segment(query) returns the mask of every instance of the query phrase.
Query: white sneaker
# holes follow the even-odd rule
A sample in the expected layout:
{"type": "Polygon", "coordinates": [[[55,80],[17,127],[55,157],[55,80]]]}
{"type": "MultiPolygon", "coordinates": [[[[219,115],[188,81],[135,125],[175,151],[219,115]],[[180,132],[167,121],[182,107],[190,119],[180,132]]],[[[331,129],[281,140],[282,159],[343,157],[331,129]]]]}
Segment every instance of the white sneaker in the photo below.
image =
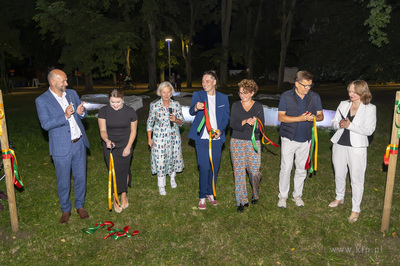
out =
{"type": "Polygon", "coordinates": [[[286,208],[286,202],[287,198],[280,198],[278,202],[277,206],[281,208],[286,208]]]}
{"type": "Polygon", "coordinates": [[[297,196],[291,199],[295,202],[296,206],[301,207],[305,206],[304,205],[304,203],[301,197],[299,196],[297,196]]]}
{"type": "Polygon", "coordinates": [[[160,195],[165,196],[166,194],[165,187],[159,187],[159,191],[160,195]]]}
{"type": "Polygon", "coordinates": [[[174,173],[170,175],[170,180],[171,188],[176,188],[177,186],[177,184],[175,180],[176,172],[174,172],[174,173]]]}

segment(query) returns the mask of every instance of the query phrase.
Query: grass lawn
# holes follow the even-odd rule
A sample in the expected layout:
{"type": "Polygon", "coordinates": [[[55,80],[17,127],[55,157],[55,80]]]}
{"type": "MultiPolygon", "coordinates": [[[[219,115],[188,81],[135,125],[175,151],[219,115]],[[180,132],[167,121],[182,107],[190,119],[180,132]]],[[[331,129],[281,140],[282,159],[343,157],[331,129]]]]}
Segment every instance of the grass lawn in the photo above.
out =
{"type": "MultiPolygon", "coordinates": [[[[253,265],[332,264],[367,264],[398,265],[400,257],[400,241],[397,234],[400,226],[399,211],[400,201],[398,179],[395,184],[389,234],[384,234],[380,231],[386,180],[386,172],[382,166],[384,153],[390,139],[395,92],[398,87],[372,86],[373,103],[377,105],[378,125],[368,152],[368,163],[361,217],[355,224],[348,224],[347,219],[351,212],[351,188],[347,186],[345,204],[333,209],[327,206],[335,197],[334,177],[331,162],[331,130],[319,130],[319,151],[318,172],[305,182],[303,199],[306,207],[299,208],[289,199],[287,209],[281,209],[276,206],[278,199],[278,180],[280,160],[280,149],[269,145],[262,147],[262,178],[259,203],[248,207],[243,213],[237,213],[234,190],[234,181],[229,150],[229,132],[223,152],[217,187],[217,197],[219,204],[215,207],[208,205],[205,211],[197,210],[198,198],[198,172],[194,146],[187,137],[189,126],[183,126],[181,130],[185,170],[177,175],[177,189],[171,189],[167,178],[167,196],[159,196],[156,176],[151,176],[149,155],[145,130],[149,104],[156,96],[144,100],[144,107],[138,110],[139,122],[132,163],[133,180],[128,195],[130,206],[120,214],[108,211],[107,193],[108,171],[104,163],[97,121],[93,114],[84,121],[91,146],[87,158],[87,182],[86,207],[91,219],[81,221],[74,208],[69,224],[59,224],[61,213],[58,199],[54,167],[48,152],[47,133],[41,130],[33,100],[45,90],[16,89],[12,96],[4,97],[9,138],[14,143],[20,171],[25,187],[23,191],[16,191],[19,231],[12,233],[7,201],[1,201],[5,208],[0,214],[0,265],[31,265],[131,264],[185,264],[216,265],[247,264],[253,265]],[[139,230],[139,234],[130,238],[102,240],[107,234],[106,228],[89,235],[81,230],[102,221],[113,221],[117,230],[130,225],[130,231],[139,230]]],[[[337,84],[322,84],[313,89],[320,94],[324,108],[335,110],[340,101],[347,98],[346,86],[337,84]]],[[[277,142],[279,138],[277,127],[267,127],[267,136],[277,142]]],[[[234,87],[224,93],[233,93],[232,101],[239,100],[234,87]]],[[[259,93],[279,93],[270,88],[265,87],[259,93]]],[[[269,100],[261,103],[276,107],[278,102],[269,100]]],[[[6,191],[5,181],[0,181],[0,189],[6,191]]],[[[95,93],[109,91],[104,89],[96,89],[95,93]]],[[[143,93],[143,90],[127,93],[143,93]]]]}

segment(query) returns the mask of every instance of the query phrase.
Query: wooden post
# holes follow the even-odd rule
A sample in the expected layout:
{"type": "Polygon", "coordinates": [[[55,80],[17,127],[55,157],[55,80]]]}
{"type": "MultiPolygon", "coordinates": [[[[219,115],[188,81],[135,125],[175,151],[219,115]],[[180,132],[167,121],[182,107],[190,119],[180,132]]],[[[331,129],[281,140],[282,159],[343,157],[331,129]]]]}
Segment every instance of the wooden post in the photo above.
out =
{"type": "MultiPolygon", "coordinates": [[[[14,186],[12,175],[11,159],[3,159],[3,165],[4,169],[7,191],[8,200],[9,206],[10,216],[12,231],[16,232],[19,230],[16,204],[14,186]]],[[[2,95],[2,91],[0,89],[0,109],[4,114],[1,120],[2,133],[1,140],[1,149],[4,150],[9,149],[8,135],[7,130],[6,120],[2,95]]]]}
{"type": "MultiPolygon", "coordinates": [[[[396,154],[389,154],[389,165],[388,167],[387,178],[385,196],[383,212],[381,228],[382,232],[388,231],[392,202],[394,184],[396,168],[397,159],[398,155],[396,154]]],[[[391,140],[390,144],[394,145],[398,145],[399,141],[398,130],[396,126],[396,121],[399,121],[399,114],[397,114],[397,108],[395,104],[393,119],[392,130],[391,140]]],[[[400,91],[397,91],[396,96],[396,102],[400,101],[400,91]]]]}

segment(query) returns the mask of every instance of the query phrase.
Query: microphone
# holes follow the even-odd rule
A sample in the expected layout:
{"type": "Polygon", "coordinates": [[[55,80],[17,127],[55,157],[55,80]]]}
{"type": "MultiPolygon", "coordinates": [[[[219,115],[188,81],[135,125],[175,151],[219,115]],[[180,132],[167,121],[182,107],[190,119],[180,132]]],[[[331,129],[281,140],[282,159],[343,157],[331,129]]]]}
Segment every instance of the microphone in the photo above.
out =
{"type": "MultiPolygon", "coordinates": [[[[169,108],[169,114],[172,115],[173,113],[173,112],[172,108],[169,108]]],[[[170,126],[173,127],[173,123],[174,122],[170,121],[170,126]]]]}

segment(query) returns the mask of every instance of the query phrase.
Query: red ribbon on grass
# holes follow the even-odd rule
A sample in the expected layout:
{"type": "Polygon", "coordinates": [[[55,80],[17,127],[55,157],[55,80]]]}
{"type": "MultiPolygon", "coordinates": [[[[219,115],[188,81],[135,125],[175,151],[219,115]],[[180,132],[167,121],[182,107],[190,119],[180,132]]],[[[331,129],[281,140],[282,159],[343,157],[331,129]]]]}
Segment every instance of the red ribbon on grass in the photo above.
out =
{"type": "Polygon", "coordinates": [[[110,237],[115,240],[116,240],[123,237],[131,237],[138,234],[140,232],[136,230],[131,234],[129,232],[129,226],[125,226],[123,230],[119,229],[111,229],[114,225],[114,223],[110,221],[103,221],[105,222],[100,222],[95,225],[95,227],[84,228],[83,227],[82,232],[89,234],[93,234],[94,233],[98,230],[104,227],[109,226],[106,230],[110,233],[105,237],[102,239],[108,239],[106,238],[110,237]]]}

